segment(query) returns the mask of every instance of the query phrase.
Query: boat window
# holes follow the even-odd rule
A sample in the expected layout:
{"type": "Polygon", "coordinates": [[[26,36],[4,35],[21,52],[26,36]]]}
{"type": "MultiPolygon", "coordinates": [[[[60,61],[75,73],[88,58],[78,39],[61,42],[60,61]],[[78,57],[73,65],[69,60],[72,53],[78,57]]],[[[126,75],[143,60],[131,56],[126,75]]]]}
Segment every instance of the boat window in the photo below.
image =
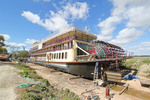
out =
{"type": "Polygon", "coordinates": [[[53,60],[53,54],[51,55],[52,57],[53,60]]]}
{"type": "Polygon", "coordinates": [[[56,52],[54,55],[54,59],[56,59],[56,52]]]}
{"type": "Polygon", "coordinates": [[[62,53],[62,59],[64,59],[64,53],[62,53]]]}
{"type": "Polygon", "coordinates": [[[58,59],[58,52],[56,55],[56,59],[58,59]]]}
{"type": "Polygon", "coordinates": [[[65,52],[65,59],[67,59],[67,52],[65,52]]]}
{"type": "Polygon", "coordinates": [[[85,45],[84,42],[82,48],[85,49],[85,45]]]}
{"type": "Polygon", "coordinates": [[[49,55],[50,61],[52,57],[51,56],[51,52],[49,55]]]}
{"type": "Polygon", "coordinates": [[[67,45],[68,43],[67,48],[69,48],[69,42],[68,41],[67,45]]]}
{"type": "Polygon", "coordinates": [[[78,47],[79,46],[79,42],[77,42],[78,47]]]}
{"type": "Polygon", "coordinates": [[[73,48],[73,41],[71,41],[71,48],[73,48]]]}
{"type": "Polygon", "coordinates": [[[80,47],[82,48],[82,43],[80,43],[80,47]]]}
{"type": "Polygon", "coordinates": [[[61,57],[61,53],[59,53],[59,60],[61,57]]]}

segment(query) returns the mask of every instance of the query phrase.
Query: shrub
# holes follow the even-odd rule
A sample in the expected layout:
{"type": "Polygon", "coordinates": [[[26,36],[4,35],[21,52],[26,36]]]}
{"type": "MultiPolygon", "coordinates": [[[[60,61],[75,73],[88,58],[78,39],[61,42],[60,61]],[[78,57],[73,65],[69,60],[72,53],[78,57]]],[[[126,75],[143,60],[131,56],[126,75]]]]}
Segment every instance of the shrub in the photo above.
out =
{"type": "Polygon", "coordinates": [[[50,86],[50,84],[47,79],[42,79],[38,80],[43,82],[44,83],[45,83],[46,86],[50,86]]]}
{"type": "Polygon", "coordinates": [[[25,93],[26,92],[22,93],[21,99],[36,100],[41,100],[43,98],[38,94],[33,92],[29,92],[25,93]]]}

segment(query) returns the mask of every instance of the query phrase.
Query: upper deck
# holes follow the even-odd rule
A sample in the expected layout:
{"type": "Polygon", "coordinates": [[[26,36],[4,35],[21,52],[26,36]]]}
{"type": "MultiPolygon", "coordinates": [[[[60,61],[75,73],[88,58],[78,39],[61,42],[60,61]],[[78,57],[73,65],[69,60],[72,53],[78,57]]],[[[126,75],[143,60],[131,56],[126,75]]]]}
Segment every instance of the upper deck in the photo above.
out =
{"type": "Polygon", "coordinates": [[[84,29],[86,30],[82,29],[83,30],[79,29],[75,28],[77,27],[72,27],[68,29],[63,31],[56,34],[54,33],[51,35],[43,39],[39,42],[35,44],[32,44],[34,45],[30,48],[30,52],[36,51],[42,49],[55,45],[61,44],[67,42],[68,42],[75,39],[78,40],[82,41],[89,42],[98,38],[97,37],[95,34],[90,34],[91,31],[84,29]]]}

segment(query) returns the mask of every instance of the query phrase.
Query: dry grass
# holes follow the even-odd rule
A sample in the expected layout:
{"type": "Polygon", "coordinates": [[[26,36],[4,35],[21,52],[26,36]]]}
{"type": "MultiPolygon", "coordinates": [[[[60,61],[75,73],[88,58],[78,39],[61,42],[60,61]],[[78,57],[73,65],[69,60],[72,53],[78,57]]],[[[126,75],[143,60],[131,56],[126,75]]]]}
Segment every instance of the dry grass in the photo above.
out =
{"type": "Polygon", "coordinates": [[[124,63],[123,61],[122,65],[128,68],[137,69],[139,73],[145,74],[143,73],[145,73],[147,77],[149,77],[150,79],[150,57],[134,57],[130,59],[127,59],[124,63]]]}

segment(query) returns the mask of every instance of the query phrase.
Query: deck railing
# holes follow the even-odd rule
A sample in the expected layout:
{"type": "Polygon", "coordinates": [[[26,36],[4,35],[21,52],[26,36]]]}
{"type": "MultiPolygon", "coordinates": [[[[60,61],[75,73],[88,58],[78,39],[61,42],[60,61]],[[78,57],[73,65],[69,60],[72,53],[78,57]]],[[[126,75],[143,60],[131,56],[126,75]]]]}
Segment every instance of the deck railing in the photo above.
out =
{"type": "Polygon", "coordinates": [[[69,36],[65,38],[62,38],[62,39],[49,43],[48,43],[44,45],[43,44],[43,48],[49,47],[50,46],[57,45],[61,43],[62,43],[76,39],[77,40],[85,41],[86,42],[90,42],[90,40],[81,38],[82,37],[73,36],[69,36]]]}
{"type": "Polygon", "coordinates": [[[69,25],[71,26],[69,27],[73,27],[87,33],[92,34],[96,36],[97,36],[96,33],[97,32],[93,32],[91,29],[90,31],[90,27],[83,27],[79,25],[73,23],[69,25]]]}
{"type": "Polygon", "coordinates": [[[28,52],[32,52],[38,50],[38,46],[37,46],[33,48],[28,52]]]}
{"type": "Polygon", "coordinates": [[[75,40],[75,36],[69,36],[64,38],[63,38],[53,42],[49,43],[48,43],[42,46],[44,47],[41,48],[44,48],[55,45],[69,41],[73,40],[74,38],[75,40]]]}
{"type": "Polygon", "coordinates": [[[48,52],[52,52],[56,51],[61,50],[71,49],[73,47],[69,46],[65,46],[63,47],[57,48],[42,50],[44,51],[39,51],[34,53],[30,53],[30,55],[35,55],[46,54],[48,52]]]}

